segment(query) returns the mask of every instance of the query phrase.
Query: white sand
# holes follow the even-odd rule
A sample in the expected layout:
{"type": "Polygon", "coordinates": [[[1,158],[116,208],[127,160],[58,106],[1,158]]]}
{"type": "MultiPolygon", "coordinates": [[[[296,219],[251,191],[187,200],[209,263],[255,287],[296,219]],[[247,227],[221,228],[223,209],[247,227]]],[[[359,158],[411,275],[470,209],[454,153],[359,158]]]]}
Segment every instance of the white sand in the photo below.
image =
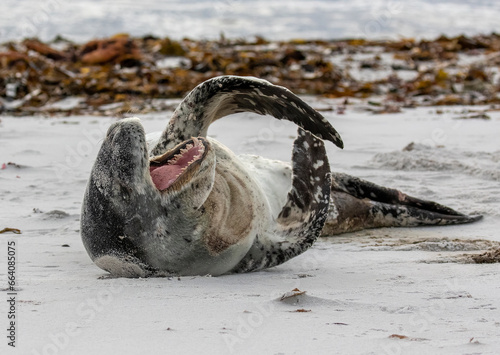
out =
{"type": "MultiPolygon", "coordinates": [[[[332,170],[347,172],[424,198],[436,200],[466,213],[484,213],[484,220],[475,224],[452,227],[372,230],[320,240],[311,250],[279,267],[256,273],[218,277],[184,277],[180,279],[100,279],[107,274],[92,264],[81,243],[79,233],[79,212],[87,178],[102,138],[112,119],[99,117],[41,118],[2,117],[0,125],[0,164],[12,162],[23,166],[19,169],[12,165],[0,171],[0,229],[7,227],[22,229],[22,235],[0,234],[0,278],[6,286],[7,241],[15,241],[17,245],[17,349],[7,347],[7,294],[0,300],[1,354],[172,354],[187,353],[226,354],[498,354],[500,347],[500,264],[481,265],[458,263],[465,252],[478,252],[500,241],[500,112],[490,112],[491,120],[456,120],[464,107],[444,108],[444,114],[437,114],[435,108],[419,108],[392,115],[375,115],[349,107],[344,115],[324,112],[342,135],[347,148],[342,152],[327,142],[332,170]],[[308,293],[280,302],[279,297],[295,288],[308,293]],[[404,153],[400,150],[412,141],[426,145],[404,153]],[[409,337],[400,340],[392,334],[409,337]]],[[[218,121],[208,132],[238,153],[252,152],[288,161],[295,127],[291,124],[251,115],[239,115],[218,121]]],[[[142,117],[147,131],[162,130],[170,113],[142,117]]],[[[313,101],[313,107],[336,106],[334,101],[313,101]]]]}

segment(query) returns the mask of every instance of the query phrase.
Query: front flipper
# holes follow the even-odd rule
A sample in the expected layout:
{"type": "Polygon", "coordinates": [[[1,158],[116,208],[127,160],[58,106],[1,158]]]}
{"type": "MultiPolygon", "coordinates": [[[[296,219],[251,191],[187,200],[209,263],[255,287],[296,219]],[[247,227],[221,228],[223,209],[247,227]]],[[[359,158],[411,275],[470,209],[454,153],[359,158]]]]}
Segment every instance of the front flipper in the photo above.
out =
{"type": "Polygon", "coordinates": [[[270,115],[278,119],[286,119],[309,131],[318,137],[332,142],[339,147],[343,149],[343,143],[340,136],[327,120],[320,114],[294,94],[284,87],[273,85],[267,81],[251,77],[221,76],[203,82],[192,90],[177,107],[167,127],[153,150],[151,155],[159,155],[178,144],[192,137],[206,137],[208,128],[211,123],[218,119],[231,114],[243,112],[251,112],[263,115],[270,115]]]}
{"type": "Polygon", "coordinates": [[[264,269],[281,264],[307,250],[319,236],[325,222],[328,213],[331,181],[329,165],[323,142],[308,132],[299,128],[298,136],[294,143],[292,159],[293,164],[292,185],[285,204],[276,220],[276,229],[265,235],[258,235],[249,251],[242,260],[231,272],[246,272],[264,269]]]}
{"type": "Polygon", "coordinates": [[[386,188],[350,175],[339,173],[332,173],[331,203],[329,217],[322,232],[325,236],[357,231],[364,229],[384,227],[409,227],[429,225],[446,225],[470,223],[479,220],[483,216],[467,216],[450,208],[431,201],[424,200],[409,196],[395,189],[386,188]]]}

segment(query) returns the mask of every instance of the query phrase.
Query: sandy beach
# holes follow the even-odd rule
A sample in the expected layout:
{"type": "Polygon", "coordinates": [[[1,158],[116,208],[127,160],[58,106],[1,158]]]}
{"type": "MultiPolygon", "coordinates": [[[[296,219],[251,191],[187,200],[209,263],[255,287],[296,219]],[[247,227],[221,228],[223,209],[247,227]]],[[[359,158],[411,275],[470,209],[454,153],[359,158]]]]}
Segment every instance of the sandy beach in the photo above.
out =
{"type": "MultiPolygon", "coordinates": [[[[500,37],[499,33],[500,2],[491,0],[377,0],[253,1],[245,0],[119,1],[2,0],[0,4],[0,277],[0,354],[24,355],[155,354],[323,354],[398,355],[402,354],[493,355],[500,354],[500,37]],[[138,116],[148,133],[163,130],[181,98],[197,84],[215,75],[252,75],[289,88],[325,116],[340,133],[345,144],[343,151],[326,142],[331,170],[350,174],[421,198],[438,202],[466,214],[484,216],[474,224],[442,227],[384,228],[320,238],[309,251],[277,267],[257,272],[216,277],[113,278],[92,263],[80,238],[80,210],[89,175],[108,127],[122,117],[138,116]]],[[[212,125],[208,133],[238,154],[253,154],[289,162],[296,125],[248,113],[223,118],[212,125]]]]}
{"type": "MultiPolygon", "coordinates": [[[[309,251],[281,266],[260,272],[232,276],[135,279],[111,279],[91,262],[84,249],[79,236],[79,213],[87,178],[106,129],[115,117],[1,117],[0,143],[5,169],[0,170],[1,227],[19,228],[23,234],[3,233],[0,238],[2,254],[7,255],[9,241],[15,241],[17,260],[16,310],[18,319],[16,349],[8,347],[4,336],[1,353],[18,354],[105,354],[119,350],[123,354],[152,353],[195,353],[201,350],[210,354],[292,354],[315,353],[354,354],[418,354],[426,352],[444,354],[497,354],[500,343],[498,264],[474,264],[469,257],[500,247],[500,206],[498,133],[500,129],[500,111],[487,111],[489,119],[460,119],[466,110],[484,110],[488,107],[451,107],[406,109],[398,114],[374,114],[365,110],[361,101],[347,107],[343,115],[336,112],[342,101],[304,97],[312,106],[321,110],[342,135],[346,148],[342,151],[327,143],[332,170],[349,173],[424,198],[441,202],[467,214],[483,214],[485,219],[474,224],[449,227],[372,230],[322,239],[309,251]],[[402,151],[412,141],[415,149],[402,151]]],[[[240,154],[257,154],[288,162],[295,129],[293,124],[251,114],[241,114],[221,119],[210,128],[209,134],[240,154]]],[[[171,111],[141,116],[147,132],[162,130],[171,111]]],[[[7,274],[7,259],[1,256],[0,277],[5,281],[7,274]]],[[[8,302],[2,300],[3,327],[7,326],[8,302]]]]}

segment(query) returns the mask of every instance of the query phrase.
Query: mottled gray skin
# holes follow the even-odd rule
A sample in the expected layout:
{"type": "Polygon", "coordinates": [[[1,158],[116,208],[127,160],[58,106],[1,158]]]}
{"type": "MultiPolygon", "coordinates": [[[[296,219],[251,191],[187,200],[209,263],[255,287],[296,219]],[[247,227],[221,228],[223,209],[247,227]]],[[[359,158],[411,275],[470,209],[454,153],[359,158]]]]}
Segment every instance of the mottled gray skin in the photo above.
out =
{"type": "Polygon", "coordinates": [[[209,81],[196,88],[181,104],[163,135],[154,147],[148,147],[143,130],[138,119],[125,119],[114,124],[110,127],[94,165],[82,207],[81,231],[83,243],[92,259],[98,266],[116,276],[132,277],[158,275],[216,275],[257,270],[278,265],[307,250],[319,236],[328,214],[331,181],[328,161],[322,140],[301,128],[294,143],[292,161],[292,173],[289,179],[290,188],[279,213],[272,213],[270,200],[259,183],[233,153],[215,140],[206,139],[206,126],[215,119],[234,112],[257,111],[259,99],[265,109],[256,112],[262,114],[269,113],[279,118],[286,118],[322,137],[329,139],[341,146],[342,142],[339,135],[323,117],[287,90],[256,79],[232,77],[225,77],[209,81]],[[178,144],[185,145],[193,135],[203,141],[206,152],[201,162],[182,182],[163,192],[156,190],[149,173],[149,161],[169,151],[178,149],[178,144]],[[286,106],[287,99],[291,107],[286,106]]]}
{"type": "MultiPolygon", "coordinates": [[[[345,174],[332,172],[332,180],[329,213],[321,234],[325,236],[329,236],[372,228],[389,227],[406,227],[461,224],[474,222],[482,218],[482,216],[468,216],[431,201],[422,200],[405,194],[400,191],[380,186],[365,180],[345,174]]],[[[276,202],[273,208],[274,213],[278,213],[285,199],[286,193],[290,187],[291,171],[289,165],[283,162],[256,156],[239,156],[255,178],[265,187],[267,195],[276,202]]]]}
{"type": "Polygon", "coordinates": [[[299,126],[313,133],[316,137],[333,142],[338,147],[343,148],[343,143],[340,136],[325,118],[286,88],[274,85],[264,80],[251,77],[221,76],[204,82],[191,91],[175,110],[170,121],[161,138],[153,149],[152,154],[157,155],[194,136],[206,137],[209,125],[216,120],[227,115],[242,112],[251,112],[263,115],[270,115],[280,120],[284,119],[294,122],[299,126]]]}
{"type": "Polygon", "coordinates": [[[461,224],[474,222],[480,220],[483,216],[468,216],[447,207],[434,202],[420,199],[407,195],[398,190],[383,187],[362,179],[341,173],[332,173],[331,203],[329,216],[322,232],[323,235],[332,235],[372,228],[389,227],[406,227],[461,224]]]}
{"type": "MultiPolygon", "coordinates": [[[[126,119],[112,125],[108,131],[91,173],[83,203],[81,225],[83,243],[92,259],[97,265],[118,276],[147,276],[161,270],[167,273],[182,273],[181,266],[175,261],[196,236],[196,226],[203,217],[201,211],[195,209],[209,193],[205,191],[211,188],[204,178],[214,174],[215,157],[213,151],[208,152],[191,186],[197,186],[196,194],[189,194],[187,190],[174,193],[165,198],[161,195],[152,182],[149,172],[149,159],[144,131],[138,119],[126,119]],[[162,257],[172,261],[163,267],[158,267],[162,257]],[[157,251],[162,244],[169,245],[158,255],[157,251]]],[[[192,253],[194,263],[198,253],[204,253],[195,244],[192,253]]]]}
{"type": "Polygon", "coordinates": [[[452,224],[473,222],[481,217],[469,217],[433,202],[420,200],[345,174],[331,173],[321,137],[343,148],[339,134],[320,114],[286,89],[255,78],[226,76],[212,79],[196,87],[180,104],[158,141],[147,141],[139,119],[125,119],[114,124],[110,127],[92,170],[82,208],[81,230],[83,243],[91,258],[98,266],[116,276],[139,277],[158,275],[212,275],[259,270],[281,264],[308,249],[321,233],[329,235],[376,227],[452,224]],[[209,124],[224,116],[243,111],[267,114],[294,122],[301,127],[293,147],[292,166],[258,157],[237,157],[219,142],[206,137],[209,124]],[[205,147],[204,157],[166,191],[161,192],[154,186],[149,171],[150,160],[186,145],[192,137],[199,137],[205,147]]]}

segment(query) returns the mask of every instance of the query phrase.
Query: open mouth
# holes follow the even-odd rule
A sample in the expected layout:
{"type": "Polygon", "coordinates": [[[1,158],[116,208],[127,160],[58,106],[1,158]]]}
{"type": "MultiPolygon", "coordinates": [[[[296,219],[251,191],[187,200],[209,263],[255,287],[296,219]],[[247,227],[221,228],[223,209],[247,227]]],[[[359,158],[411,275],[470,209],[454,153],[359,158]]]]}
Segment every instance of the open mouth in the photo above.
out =
{"type": "Polygon", "coordinates": [[[202,138],[193,138],[190,140],[186,141],[164,154],[163,155],[152,158],[150,162],[150,174],[153,182],[157,189],[163,192],[173,185],[185,175],[192,171],[196,165],[200,164],[204,157],[206,152],[206,146],[207,142],[202,138]]]}

